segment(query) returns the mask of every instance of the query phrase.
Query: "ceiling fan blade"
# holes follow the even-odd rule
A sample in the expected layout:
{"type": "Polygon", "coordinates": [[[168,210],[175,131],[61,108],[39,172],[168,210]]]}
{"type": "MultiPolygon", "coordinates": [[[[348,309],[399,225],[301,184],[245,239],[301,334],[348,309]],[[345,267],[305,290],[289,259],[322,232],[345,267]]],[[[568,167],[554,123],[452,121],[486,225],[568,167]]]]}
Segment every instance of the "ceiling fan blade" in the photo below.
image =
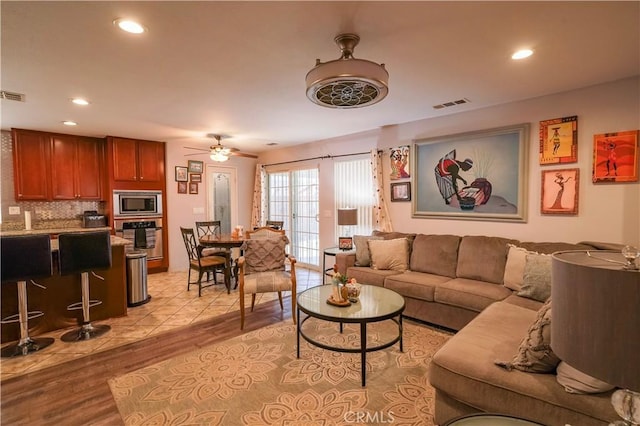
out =
{"type": "Polygon", "coordinates": [[[208,154],[208,151],[200,153],[198,153],[184,154],[184,156],[199,156],[208,154]]]}
{"type": "Polygon", "coordinates": [[[201,151],[205,152],[209,152],[210,150],[211,149],[200,148],[190,147],[186,147],[186,146],[182,148],[188,149],[201,151]]]}
{"type": "Polygon", "coordinates": [[[251,158],[257,159],[258,157],[257,155],[240,152],[232,152],[231,155],[236,156],[242,157],[251,158]]]}

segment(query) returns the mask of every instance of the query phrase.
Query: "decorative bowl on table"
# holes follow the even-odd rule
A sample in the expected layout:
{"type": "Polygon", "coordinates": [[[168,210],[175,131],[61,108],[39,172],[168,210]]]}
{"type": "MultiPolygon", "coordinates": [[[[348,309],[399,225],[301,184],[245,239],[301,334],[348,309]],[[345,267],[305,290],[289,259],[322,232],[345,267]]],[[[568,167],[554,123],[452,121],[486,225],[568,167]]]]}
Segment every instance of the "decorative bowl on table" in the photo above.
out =
{"type": "Polygon", "coordinates": [[[350,282],[346,284],[348,299],[353,303],[359,302],[358,301],[361,289],[361,285],[356,282],[350,282]]]}

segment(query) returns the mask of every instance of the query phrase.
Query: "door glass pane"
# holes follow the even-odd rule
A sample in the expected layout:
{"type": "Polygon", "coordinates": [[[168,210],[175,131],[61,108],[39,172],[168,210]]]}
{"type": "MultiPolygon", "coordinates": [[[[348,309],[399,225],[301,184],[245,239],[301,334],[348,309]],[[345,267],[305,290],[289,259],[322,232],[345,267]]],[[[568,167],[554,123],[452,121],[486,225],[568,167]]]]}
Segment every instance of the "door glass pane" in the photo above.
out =
{"type": "Polygon", "coordinates": [[[207,220],[221,220],[221,233],[230,233],[236,220],[234,208],[237,201],[234,193],[235,183],[235,170],[207,166],[207,196],[208,200],[207,209],[207,220]]]}

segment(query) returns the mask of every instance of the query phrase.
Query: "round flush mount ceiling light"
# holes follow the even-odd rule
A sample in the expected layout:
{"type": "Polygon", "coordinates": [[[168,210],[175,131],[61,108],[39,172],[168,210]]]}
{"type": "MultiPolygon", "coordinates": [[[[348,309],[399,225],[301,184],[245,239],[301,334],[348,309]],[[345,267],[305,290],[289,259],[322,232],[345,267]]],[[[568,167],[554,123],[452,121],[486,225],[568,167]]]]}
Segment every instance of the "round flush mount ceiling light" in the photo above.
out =
{"type": "Polygon", "coordinates": [[[80,98],[75,98],[71,99],[71,102],[77,105],[81,105],[84,106],[89,105],[89,103],[86,99],[80,98]]]}
{"type": "Polygon", "coordinates": [[[75,122],[70,120],[66,120],[62,122],[64,125],[69,126],[75,126],[78,124],[75,122]]]}
{"type": "Polygon", "coordinates": [[[148,30],[144,26],[137,22],[129,19],[120,18],[113,21],[113,24],[122,30],[129,33],[136,34],[140,34],[145,32],[148,30]]]}
{"type": "Polygon", "coordinates": [[[522,49],[517,51],[510,57],[515,60],[519,60],[524,59],[530,57],[533,53],[534,52],[530,49],[522,49]]]}
{"type": "Polygon", "coordinates": [[[313,102],[319,105],[332,108],[357,108],[372,105],[384,99],[388,93],[388,81],[389,75],[383,64],[361,59],[353,58],[353,50],[360,40],[359,36],[352,34],[340,34],[334,40],[342,52],[341,58],[323,63],[317,58],[315,68],[310,70],[306,76],[307,97],[313,102]]]}

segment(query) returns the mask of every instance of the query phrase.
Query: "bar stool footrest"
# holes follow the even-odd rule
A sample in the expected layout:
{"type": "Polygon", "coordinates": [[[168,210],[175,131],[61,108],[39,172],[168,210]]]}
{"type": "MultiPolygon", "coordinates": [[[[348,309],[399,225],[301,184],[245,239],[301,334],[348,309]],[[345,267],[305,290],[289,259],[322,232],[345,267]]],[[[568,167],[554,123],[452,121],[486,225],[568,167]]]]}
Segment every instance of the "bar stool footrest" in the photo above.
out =
{"type": "MultiPolygon", "coordinates": [[[[67,306],[67,310],[79,310],[83,309],[83,302],[77,302],[67,306]]],[[[102,304],[102,300],[89,300],[89,308],[102,304]]]]}
{"type": "Polygon", "coordinates": [[[108,325],[92,325],[90,322],[77,329],[72,330],[62,335],[60,339],[65,342],[75,342],[89,340],[100,336],[108,332],[112,328],[108,325]]]}
{"type": "MultiPolygon", "coordinates": [[[[15,323],[20,321],[19,316],[21,314],[17,313],[19,314],[14,314],[6,317],[0,320],[0,324],[4,324],[15,323]]],[[[41,311],[29,311],[31,312],[27,312],[27,320],[30,320],[44,315],[45,314],[41,311]]]]}
{"type": "Polygon", "coordinates": [[[19,356],[24,356],[34,352],[38,351],[47,347],[54,343],[54,338],[27,338],[26,342],[13,344],[7,346],[1,349],[0,354],[2,358],[7,358],[19,356]]]}

